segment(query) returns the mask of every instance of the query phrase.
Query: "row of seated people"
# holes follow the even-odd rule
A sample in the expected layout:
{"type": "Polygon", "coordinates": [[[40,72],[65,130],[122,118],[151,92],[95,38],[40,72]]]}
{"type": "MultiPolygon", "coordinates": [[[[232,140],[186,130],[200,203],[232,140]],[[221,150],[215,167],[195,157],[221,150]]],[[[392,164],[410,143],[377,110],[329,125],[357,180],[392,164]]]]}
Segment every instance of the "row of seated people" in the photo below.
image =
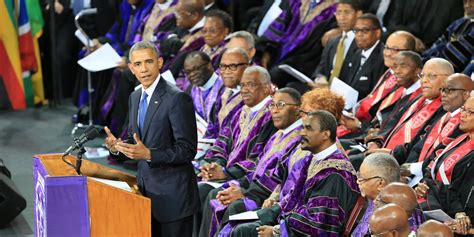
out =
{"type": "MultiPolygon", "coordinates": [[[[314,4],[307,4],[298,0],[280,2],[280,7],[284,12],[267,27],[254,42],[245,45],[251,59],[249,63],[262,65],[268,68],[273,82],[277,87],[292,86],[304,92],[309,86],[299,82],[277,67],[281,64],[289,64],[307,75],[315,77],[321,75],[331,79],[336,76],[357,90],[361,100],[372,95],[373,88],[380,86],[379,79],[381,75],[390,76],[391,58],[398,52],[404,50],[415,50],[410,41],[405,48],[382,43],[382,36],[387,25],[380,21],[380,15],[362,14],[368,8],[364,1],[350,0],[336,3],[332,1],[318,1],[314,4]],[[329,41],[326,46],[321,42],[327,32],[336,27],[341,35],[329,41]]],[[[94,117],[102,123],[111,127],[113,133],[118,135],[125,134],[123,126],[127,111],[127,98],[138,82],[126,67],[127,50],[133,43],[141,40],[155,42],[165,60],[163,71],[170,70],[177,81],[177,86],[186,91],[192,91],[184,69],[184,61],[188,53],[195,50],[205,52],[211,58],[213,69],[218,71],[220,57],[230,38],[228,34],[232,32],[232,19],[222,11],[215,11],[215,5],[210,1],[155,1],[145,0],[141,1],[123,1],[122,6],[123,16],[106,36],[94,41],[98,46],[109,41],[125,59],[115,72],[111,70],[95,75],[96,86],[93,110],[94,117]]],[[[471,57],[458,47],[468,47],[470,41],[466,38],[473,27],[463,17],[456,24],[457,31],[443,36],[426,54],[427,58],[434,56],[446,57],[459,68],[465,68],[471,57]],[[449,53],[452,48],[456,49],[457,54],[449,53]],[[452,41],[451,35],[456,36],[456,42],[452,41]],[[467,27],[458,27],[459,23],[467,27]]],[[[77,95],[84,103],[86,89],[77,95]]],[[[470,12],[467,3],[466,14],[470,12]]]]}
{"type": "MultiPolygon", "coordinates": [[[[248,224],[238,228],[228,220],[229,215],[257,209],[265,203],[284,202],[291,198],[282,199],[281,194],[285,188],[276,188],[278,184],[285,185],[285,178],[292,177],[291,170],[304,155],[301,147],[310,139],[316,139],[305,135],[305,126],[300,133],[301,138],[292,137],[290,131],[295,130],[295,111],[288,112],[287,124],[281,124],[283,111],[300,104],[287,89],[281,89],[271,99],[269,95],[270,91],[269,75],[264,71],[255,74],[256,66],[243,72],[240,89],[244,104],[221,129],[219,136],[201,163],[199,176],[206,180],[225,181],[223,187],[216,189],[207,183],[201,183],[199,187],[203,210],[203,217],[198,215],[200,236],[206,236],[221,233],[225,236],[235,232],[247,237],[250,231],[255,234],[256,227],[265,223],[273,223],[284,216],[281,203],[277,207],[276,215],[270,222],[248,224]],[[270,131],[272,126],[280,130],[273,135],[270,131]],[[286,92],[289,96],[286,101],[280,94],[286,92]],[[265,115],[265,103],[268,107],[265,115]],[[251,78],[248,74],[254,74],[251,78]]],[[[453,228],[464,219],[472,217],[472,205],[468,204],[473,181],[468,176],[472,154],[470,138],[473,100],[469,95],[474,85],[470,78],[462,74],[453,74],[453,67],[448,61],[438,58],[431,59],[422,67],[421,57],[414,52],[406,51],[398,54],[395,58],[393,79],[398,83],[388,98],[395,96],[395,91],[406,92],[410,88],[418,94],[402,93],[399,98],[380,101],[373,106],[381,106],[392,100],[390,106],[395,104],[396,113],[387,118],[395,120],[392,127],[386,134],[401,133],[394,136],[388,136],[387,145],[393,140],[399,149],[417,143],[425,146],[425,151],[417,154],[423,165],[422,171],[431,166],[435,171],[426,173],[423,181],[417,188],[420,204],[424,210],[441,208],[459,221],[452,224],[453,228]],[[439,169],[445,161],[449,164],[449,170],[454,168],[459,160],[458,171],[439,169]],[[413,98],[401,104],[403,94],[413,98]],[[441,179],[443,171],[447,173],[446,183],[441,179]],[[428,206],[421,198],[432,198],[428,206]],[[429,139],[420,143],[419,138],[429,139]],[[427,189],[424,184],[432,184],[427,189]],[[449,156],[456,157],[456,162],[449,156]]],[[[389,172],[380,167],[366,171],[364,164],[371,160],[365,157],[361,166],[349,156],[355,167],[360,170],[359,185],[363,195],[371,202],[378,195],[372,191],[364,191],[364,185],[376,191],[388,183],[400,181],[401,174],[405,177],[412,176],[405,167],[400,173],[399,163],[404,164],[405,160],[390,158],[396,169],[396,176],[388,177],[389,172]]],[[[341,116],[345,101],[337,102],[338,95],[326,89],[316,89],[305,94],[301,105],[300,114],[304,115],[315,109],[324,109],[328,110],[338,104],[338,120],[343,121],[345,116],[341,116]],[[304,98],[310,98],[321,104],[312,108],[304,98]],[[335,97],[328,102],[322,98],[335,97]]],[[[302,230],[295,226],[293,231],[309,234],[324,232],[324,228],[314,223],[323,220],[314,213],[298,213],[296,222],[305,223],[312,227],[302,230]]],[[[296,195],[303,195],[302,199],[297,199],[292,205],[300,201],[308,202],[319,196],[328,196],[317,193],[327,191],[318,186],[317,191],[313,189],[319,184],[311,183],[310,187],[298,191],[296,195]]],[[[346,143],[344,136],[346,128],[342,123],[333,133],[338,136],[342,145],[346,143]]],[[[387,152],[388,150],[373,147],[365,154],[387,152]]],[[[311,166],[309,162],[302,170],[295,170],[298,176],[305,172],[309,172],[311,166]]],[[[340,222],[336,232],[341,234],[347,215],[340,222]]],[[[469,225],[457,228],[458,233],[467,233],[469,225]]],[[[289,181],[287,189],[297,189],[295,181],[289,181]]],[[[304,203],[300,211],[310,210],[310,203],[304,203]]],[[[425,219],[419,214],[415,219],[419,225],[425,219]]],[[[261,221],[272,215],[262,211],[261,221]]],[[[350,210],[356,199],[353,199],[349,207],[345,206],[342,210],[350,210]]],[[[371,214],[370,208],[365,213],[367,222],[371,214]]],[[[365,229],[357,230],[367,234],[368,229],[366,222],[365,229]]],[[[221,59],[230,61],[225,53],[221,59]]],[[[348,194],[338,189],[337,194],[348,194]]],[[[245,51],[235,49],[244,55],[245,51]]],[[[355,171],[351,163],[350,169],[355,171]]],[[[292,225],[284,221],[284,225],[292,225]]]]}

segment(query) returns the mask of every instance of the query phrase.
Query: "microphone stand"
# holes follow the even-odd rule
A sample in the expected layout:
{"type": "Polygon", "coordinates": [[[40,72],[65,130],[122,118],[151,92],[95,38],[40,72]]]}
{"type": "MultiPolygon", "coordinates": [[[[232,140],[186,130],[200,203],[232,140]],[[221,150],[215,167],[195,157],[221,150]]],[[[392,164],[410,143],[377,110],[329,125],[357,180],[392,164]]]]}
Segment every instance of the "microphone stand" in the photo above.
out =
{"type": "Polygon", "coordinates": [[[78,175],[82,175],[80,169],[81,169],[82,161],[82,157],[86,152],[85,148],[83,147],[81,147],[77,155],[76,166],[76,171],[78,175]]]}
{"type": "MultiPolygon", "coordinates": [[[[88,69],[87,72],[87,83],[88,99],[89,115],[88,124],[86,125],[81,123],[77,123],[71,132],[71,135],[75,133],[77,129],[87,127],[93,125],[92,108],[92,99],[94,90],[92,87],[91,77],[91,73],[88,69]]],[[[90,37],[87,34],[80,25],[79,22],[80,18],[85,15],[96,14],[98,9],[94,8],[90,8],[92,9],[85,9],[80,11],[75,17],[75,25],[79,31],[81,31],[85,36],[87,40],[86,48],[87,54],[91,53],[92,49],[90,45],[91,41],[90,37]]]]}

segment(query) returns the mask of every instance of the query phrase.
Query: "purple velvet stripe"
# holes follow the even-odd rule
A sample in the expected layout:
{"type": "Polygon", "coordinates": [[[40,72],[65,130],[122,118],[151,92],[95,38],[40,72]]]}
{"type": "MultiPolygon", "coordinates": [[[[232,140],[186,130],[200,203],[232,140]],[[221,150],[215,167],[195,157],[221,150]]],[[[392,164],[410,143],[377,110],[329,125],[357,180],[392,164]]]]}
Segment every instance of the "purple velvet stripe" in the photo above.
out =
{"type": "MultiPolygon", "coordinates": [[[[282,47],[281,50],[279,60],[283,59],[287,54],[294,50],[297,46],[302,44],[314,28],[318,24],[323,21],[330,18],[334,15],[336,8],[336,4],[334,4],[323,11],[312,20],[302,25],[300,21],[300,16],[299,12],[300,8],[300,4],[294,4],[292,7],[293,17],[292,21],[287,29],[285,40],[285,47],[282,47]]],[[[324,2],[325,1],[321,1],[320,4],[324,2]]]]}
{"type": "MultiPolygon", "coordinates": [[[[288,171],[288,177],[284,182],[280,196],[279,202],[281,206],[283,212],[288,212],[293,209],[296,205],[298,200],[301,195],[301,201],[304,194],[304,184],[306,180],[307,174],[307,168],[312,159],[313,154],[309,153],[296,153],[299,154],[304,154],[305,156],[299,160],[293,165],[292,169],[288,171]]],[[[288,164],[289,159],[284,163],[288,164]]]]}
{"type": "Polygon", "coordinates": [[[368,234],[369,224],[369,219],[372,214],[374,210],[375,206],[372,200],[369,200],[369,202],[368,207],[367,207],[363,216],[354,230],[352,234],[352,236],[357,237],[363,237],[367,232],[368,234]]]}
{"type": "MultiPolygon", "coordinates": [[[[340,175],[344,180],[346,183],[353,191],[360,192],[359,188],[356,181],[357,181],[357,177],[352,173],[346,170],[342,170],[335,167],[333,168],[327,168],[323,170],[322,170],[308,181],[306,182],[305,186],[305,190],[311,189],[315,184],[326,178],[330,175],[336,173],[340,175]]],[[[331,159],[332,160],[346,160],[349,167],[345,167],[348,169],[353,169],[353,168],[347,157],[340,151],[338,150],[327,158],[325,160],[331,159]]]]}
{"type": "MultiPolygon", "coordinates": [[[[233,107],[224,118],[223,121],[219,121],[217,118],[213,123],[209,123],[209,125],[206,132],[205,138],[212,138],[216,139],[219,135],[221,128],[226,127],[229,122],[237,111],[240,111],[243,106],[243,101],[241,101],[240,102],[233,107]]],[[[228,100],[226,105],[222,105],[222,101],[218,100],[216,112],[216,114],[218,114],[220,110],[226,106],[229,106],[230,102],[234,100],[235,99],[239,99],[241,100],[240,93],[241,92],[238,92],[231,96],[228,100]]]]}
{"type": "Polygon", "coordinates": [[[234,229],[233,221],[230,221],[226,223],[221,229],[218,234],[218,237],[230,237],[232,233],[233,227],[234,229]]]}
{"type": "Polygon", "coordinates": [[[420,225],[424,223],[425,222],[425,218],[423,213],[420,209],[416,208],[413,212],[411,217],[409,218],[409,222],[411,229],[411,230],[416,232],[420,225]]]}
{"type": "MultiPolygon", "coordinates": [[[[242,142],[240,146],[236,147],[234,147],[230,155],[228,160],[227,167],[229,167],[236,163],[242,163],[243,167],[247,167],[244,165],[248,165],[252,166],[253,165],[243,163],[242,162],[246,161],[246,155],[248,147],[248,145],[251,139],[258,135],[262,126],[270,120],[271,120],[271,115],[270,111],[267,111],[264,115],[260,117],[258,121],[255,123],[244,142],[242,142]]],[[[257,154],[261,153],[256,151],[254,151],[260,147],[254,146],[251,153],[257,154]]],[[[234,137],[234,141],[238,141],[238,135],[237,133],[234,137]]],[[[263,149],[263,146],[261,146],[260,149],[263,149]]],[[[268,104],[272,101],[270,101],[266,104],[268,104]]],[[[238,122],[237,125],[238,127],[238,122]]]]}
{"type": "Polygon", "coordinates": [[[227,208],[227,206],[222,205],[217,199],[213,199],[210,201],[210,205],[212,212],[211,223],[209,231],[209,236],[214,236],[217,231],[218,230],[220,225],[220,221],[222,218],[222,216],[227,208]]]}
{"type": "Polygon", "coordinates": [[[256,202],[249,198],[245,197],[243,199],[244,205],[247,211],[250,211],[255,210],[259,207],[256,202]]]}

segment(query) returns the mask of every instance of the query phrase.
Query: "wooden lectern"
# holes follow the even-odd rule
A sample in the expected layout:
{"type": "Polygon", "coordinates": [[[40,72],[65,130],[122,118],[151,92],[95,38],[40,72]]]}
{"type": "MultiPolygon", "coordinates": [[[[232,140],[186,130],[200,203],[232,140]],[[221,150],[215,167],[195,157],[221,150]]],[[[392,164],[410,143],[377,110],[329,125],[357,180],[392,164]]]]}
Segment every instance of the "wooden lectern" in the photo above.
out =
{"type": "MultiPolygon", "coordinates": [[[[35,231],[35,236],[69,236],[93,237],[112,236],[151,236],[151,200],[141,195],[136,188],[135,176],[130,175],[86,160],[82,161],[81,171],[84,176],[79,176],[74,169],[62,161],[62,154],[45,154],[34,156],[34,162],[33,173],[34,177],[35,231]],[[131,192],[102,183],[89,177],[121,181],[125,182],[135,191],[131,192]]],[[[65,157],[70,163],[75,164],[76,159],[73,155],[65,157]]]]}

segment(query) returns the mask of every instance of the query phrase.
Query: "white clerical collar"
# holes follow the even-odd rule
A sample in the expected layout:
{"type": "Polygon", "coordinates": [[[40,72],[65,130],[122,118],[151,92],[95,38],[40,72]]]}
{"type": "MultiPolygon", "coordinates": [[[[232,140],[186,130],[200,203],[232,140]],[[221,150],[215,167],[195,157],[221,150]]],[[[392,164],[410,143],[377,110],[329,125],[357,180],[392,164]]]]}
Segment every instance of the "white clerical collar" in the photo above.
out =
{"type": "Polygon", "coordinates": [[[405,94],[405,95],[409,95],[411,94],[420,88],[421,85],[420,80],[418,80],[408,88],[406,89],[405,94]]]}
{"type": "Polygon", "coordinates": [[[169,8],[173,1],[174,0],[168,0],[164,3],[157,3],[159,8],[162,10],[165,10],[169,8]]]}
{"type": "Polygon", "coordinates": [[[272,99],[271,96],[268,96],[266,97],[260,102],[256,105],[250,108],[250,112],[253,113],[260,111],[267,103],[269,101],[272,99]]]}
{"type": "Polygon", "coordinates": [[[321,160],[327,157],[338,150],[336,143],[333,144],[324,150],[314,155],[314,156],[316,159],[317,160],[321,160]]]}
{"type": "Polygon", "coordinates": [[[240,85],[236,85],[238,86],[235,88],[231,88],[231,89],[233,92],[233,94],[239,93],[241,89],[240,85]]]}
{"type": "Polygon", "coordinates": [[[302,124],[302,119],[299,119],[296,121],[288,127],[282,130],[282,133],[285,135],[289,133],[295,129],[299,126],[303,125],[302,124]]]}
{"type": "Polygon", "coordinates": [[[366,50],[362,50],[362,55],[365,56],[366,59],[368,59],[375,48],[379,43],[380,41],[378,40],[372,47],[366,50]]]}
{"type": "Polygon", "coordinates": [[[461,108],[459,108],[454,111],[450,113],[451,117],[453,117],[457,115],[459,112],[460,114],[461,108]]]}
{"type": "Polygon", "coordinates": [[[205,91],[209,89],[214,85],[218,78],[218,75],[214,72],[211,76],[209,80],[202,86],[201,86],[198,88],[202,91],[205,91]]]}
{"type": "Polygon", "coordinates": [[[192,27],[189,30],[189,32],[192,32],[201,28],[203,28],[203,27],[205,23],[205,17],[204,17],[192,27]]]}
{"type": "Polygon", "coordinates": [[[213,2],[209,4],[204,7],[205,12],[206,11],[214,5],[214,2],[213,2]]]}
{"type": "Polygon", "coordinates": [[[160,75],[159,73],[156,79],[148,88],[144,90],[143,85],[142,88],[142,95],[143,97],[143,92],[145,92],[148,96],[147,101],[148,99],[148,103],[149,102],[160,79],[160,75]]]}

